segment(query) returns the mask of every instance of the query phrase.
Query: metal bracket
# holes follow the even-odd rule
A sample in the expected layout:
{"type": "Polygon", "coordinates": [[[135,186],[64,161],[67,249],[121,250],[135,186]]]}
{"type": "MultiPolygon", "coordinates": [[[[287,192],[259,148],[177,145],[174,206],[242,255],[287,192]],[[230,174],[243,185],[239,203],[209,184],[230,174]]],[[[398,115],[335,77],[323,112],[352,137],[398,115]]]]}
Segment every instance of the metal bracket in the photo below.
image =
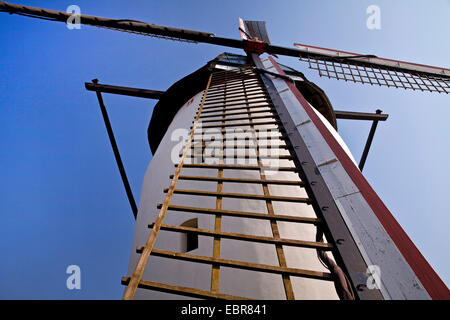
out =
{"type": "MultiPolygon", "coordinates": [[[[125,189],[135,220],[137,218],[138,210],[136,203],[133,196],[132,192],[125,170],[114,135],[112,128],[103,99],[101,94],[101,90],[95,90],[104,121],[107,131],[110,142],[114,153],[115,158],[125,189]]],[[[98,84],[98,79],[92,80],[94,86],[98,84]]]]}

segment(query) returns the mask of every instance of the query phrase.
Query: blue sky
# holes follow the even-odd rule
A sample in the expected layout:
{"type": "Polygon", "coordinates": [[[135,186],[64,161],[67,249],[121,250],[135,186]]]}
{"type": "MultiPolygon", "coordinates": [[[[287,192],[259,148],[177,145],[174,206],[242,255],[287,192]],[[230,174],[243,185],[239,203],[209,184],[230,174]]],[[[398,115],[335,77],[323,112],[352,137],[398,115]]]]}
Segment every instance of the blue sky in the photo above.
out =
{"type": "MultiPolygon", "coordinates": [[[[163,90],[182,77],[192,72],[225,50],[237,53],[242,51],[203,44],[184,44],[84,26],[79,30],[68,30],[64,24],[31,19],[2,13],[0,17],[0,175],[2,183],[0,187],[0,251],[2,255],[0,266],[0,299],[120,299],[123,291],[120,280],[127,270],[134,222],[120,178],[94,93],[85,91],[83,83],[97,77],[103,83],[163,90]],[[72,264],[81,266],[82,290],[67,290],[65,269],[72,264]]],[[[152,23],[210,32],[222,37],[239,38],[237,18],[266,21],[272,43],[289,46],[296,42],[449,68],[450,1],[422,1],[118,1],[114,0],[34,1],[22,0],[22,4],[64,11],[71,4],[79,5],[83,14],[140,20],[152,23]],[[381,8],[381,30],[366,29],[366,8],[373,3],[381,8]]],[[[446,95],[365,86],[320,78],[295,58],[280,58],[280,62],[300,70],[325,90],[336,109],[374,112],[378,107],[390,115],[388,121],[379,125],[364,171],[368,180],[424,255],[446,283],[450,285],[450,203],[448,199],[450,195],[450,137],[448,121],[450,117],[450,98],[446,95]]],[[[143,177],[151,157],[146,132],[155,101],[128,97],[103,95],[134,194],[138,201],[143,177]]],[[[340,119],[339,131],[358,160],[371,124],[340,119]]]]}

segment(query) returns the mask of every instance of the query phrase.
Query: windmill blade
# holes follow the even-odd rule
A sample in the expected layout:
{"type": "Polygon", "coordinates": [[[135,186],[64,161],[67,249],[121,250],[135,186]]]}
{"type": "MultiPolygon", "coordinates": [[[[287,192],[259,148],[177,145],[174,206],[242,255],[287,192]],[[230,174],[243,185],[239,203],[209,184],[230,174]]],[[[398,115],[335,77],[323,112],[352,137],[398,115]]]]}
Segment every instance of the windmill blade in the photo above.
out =
{"type": "Polygon", "coordinates": [[[308,63],[310,69],[317,70],[320,76],[359,83],[416,90],[443,93],[450,93],[450,69],[443,68],[401,61],[389,59],[379,58],[373,55],[364,55],[295,43],[295,45],[301,53],[300,60],[308,63]]]}
{"type": "MultiPolygon", "coordinates": [[[[450,93],[450,70],[446,69],[387,59],[382,59],[372,55],[360,55],[352,53],[298,44],[294,44],[297,48],[288,48],[270,44],[264,22],[239,20],[242,40],[218,37],[211,33],[163,26],[127,19],[115,19],[84,15],[78,15],[79,23],[119,31],[178,41],[195,43],[199,42],[235,48],[243,49],[247,52],[255,52],[259,54],[266,52],[275,56],[280,55],[295,57],[300,57],[300,60],[308,62],[310,68],[318,71],[320,76],[375,85],[433,92],[450,93]]],[[[66,23],[72,17],[71,13],[12,4],[0,0],[0,12],[5,12],[41,19],[66,23]]]]}
{"type": "MultiPolygon", "coordinates": [[[[245,38],[244,40],[225,38],[216,36],[212,33],[183,29],[151,24],[139,21],[127,19],[114,19],[80,14],[78,16],[80,24],[88,25],[103,28],[153,37],[179,41],[185,42],[202,43],[206,43],[228,47],[243,49],[248,49],[251,44],[255,42],[255,40],[245,38]]],[[[0,0],[0,12],[4,12],[35,18],[66,23],[72,15],[71,13],[14,4],[6,2],[0,0]]],[[[258,41],[262,43],[261,47],[265,51],[271,54],[281,54],[295,57],[299,57],[299,51],[296,49],[273,46],[263,41],[258,41]]]]}
{"type": "MultiPolygon", "coordinates": [[[[195,43],[200,42],[208,43],[230,47],[241,48],[246,46],[239,40],[216,37],[212,33],[183,29],[157,25],[134,20],[122,19],[115,19],[85,15],[79,15],[79,20],[80,24],[88,25],[147,36],[172,40],[195,43]]],[[[8,3],[0,0],[0,11],[35,18],[66,23],[73,14],[60,11],[39,8],[8,3]]]]}
{"type": "Polygon", "coordinates": [[[267,44],[270,44],[270,40],[265,23],[265,21],[256,21],[244,20],[239,17],[239,28],[241,32],[241,40],[247,40],[249,39],[262,41],[267,44]]]}

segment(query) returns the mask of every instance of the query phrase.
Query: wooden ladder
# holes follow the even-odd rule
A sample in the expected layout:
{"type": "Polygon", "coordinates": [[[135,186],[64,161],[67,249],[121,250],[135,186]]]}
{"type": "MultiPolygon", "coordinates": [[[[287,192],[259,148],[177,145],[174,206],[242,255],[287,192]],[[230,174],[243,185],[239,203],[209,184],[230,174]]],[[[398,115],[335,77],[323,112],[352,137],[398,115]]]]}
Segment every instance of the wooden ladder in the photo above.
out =
{"type": "MultiPolygon", "coordinates": [[[[263,160],[271,157],[260,152],[266,148],[276,148],[288,150],[289,155],[280,155],[279,159],[294,160],[293,152],[276,111],[261,80],[251,67],[245,66],[237,71],[223,70],[213,72],[210,76],[192,126],[189,138],[184,148],[169,187],[163,191],[167,194],[163,203],[158,205],[159,212],[155,221],[149,224],[151,232],[145,245],[137,248],[140,257],[131,277],[122,277],[122,284],[127,285],[122,299],[133,299],[138,288],[142,288],[198,298],[229,299],[247,299],[242,297],[221,293],[219,289],[220,267],[226,267],[278,274],[282,277],[286,299],[295,299],[290,276],[302,277],[329,281],[333,281],[330,273],[311,270],[306,270],[287,267],[283,246],[289,246],[331,251],[334,247],[328,243],[280,238],[277,222],[291,222],[323,226],[322,220],[317,218],[283,215],[275,213],[272,201],[282,201],[312,204],[314,200],[307,197],[278,196],[269,194],[269,185],[280,185],[305,187],[303,181],[270,179],[266,174],[271,168],[263,164],[263,160]],[[142,280],[150,255],[212,265],[211,282],[209,291],[142,280]],[[259,264],[220,258],[221,239],[234,239],[275,245],[278,262],[278,266],[259,264]],[[213,238],[213,253],[211,257],[164,250],[154,248],[157,237],[160,230],[205,236],[213,238]],[[254,154],[232,154],[235,159],[254,159],[257,165],[232,165],[224,163],[227,140],[248,141],[248,139],[230,138],[225,134],[233,128],[243,126],[251,127],[252,132],[262,131],[261,126],[276,125],[275,135],[255,138],[256,145],[232,146],[236,149],[255,150],[254,154]],[[222,216],[257,219],[269,221],[272,232],[272,237],[222,232],[222,216]],[[214,230],[164,224],[164,218],[168,211],[177,211],[215,216],[214,230]],[[188,156],[192,159],[204,159],[207,148],[203,134],[196,132],[201,122],[201,130],[216,128],[220,134],[220,151],[218,164],[207,164],[201,161],[185,163],[188,156]],[[265,201],[267,213],[225,210],[221,207],[223,198],[252,199],[265,201]],[[207,196],[216,198],[216,205],[214,209],[209,209],[186,206],[172,205],[171,200],[174,194],[187,194],[193,196],[207,196]],[[262,185],[263,195],[223,192],[223,183],[241,183],[262,185]],[[185,190],[176,188],[179,180],[218,182],[216,191],[185,190]],[[255,170],[259,172],[259,179],[237,178],[224,178],[224,170],[255,170]],[[181,175],[183,168],[218,169],[217,177],[181,175]],[[268,144],[272,138],[280,139],[284,144],[268,144]]],[[[279,171],[299,172],[299,167],[295,166],[279,167],[279,171]]]]}

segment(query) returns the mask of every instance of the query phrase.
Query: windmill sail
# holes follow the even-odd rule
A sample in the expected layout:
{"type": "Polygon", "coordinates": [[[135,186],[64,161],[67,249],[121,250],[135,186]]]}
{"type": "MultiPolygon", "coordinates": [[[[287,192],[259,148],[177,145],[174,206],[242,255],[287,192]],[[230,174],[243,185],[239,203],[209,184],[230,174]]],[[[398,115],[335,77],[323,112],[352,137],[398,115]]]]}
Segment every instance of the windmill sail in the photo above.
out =
{"type": "Polygon", "coordinates": [[[270,41],[265,23],[265,21],[255,21],[243,20],[239,17],[239,26],[241,33],[241,39],[246,40],[250,39],[262,41],[270,45],[270,41]]]}
{"type": "MultiPolygon", "coordinates": [[[[255,50],[260,53],[265,52],[274,56],[281,55],[301,58],[299,60],[308,62],[310,68],[318,71],[320,76],[368,84],[432,92],[445,93],[450,93],[450,69],[429,66],[401,61],[379,58],[373,55],[361,55],[348,52],[317,47],[295,43],[296,49],[271,45],[264,21],[249,21],[240,19],[239,26],[242,40],[218,37],[211,33],[163,26],[127,19],[114,19],[85,15],[79,15],[81,25],[82,24],[153,37],[192,43],[206,43],[223,46],[243,49],[250,52],[255,50]]],[[[0,1],[0,12],[6,12],[36,18],[67,23],[70,13],[13,4],[0,1]]]]}
{"type": "Polygon", "coordinates": [[[317,70],[320,76],[359,83],[391,87],[424,91],[443,93],[450,93],[450,69],[443,68],[377,57],[373,55],[364,55],[295,43],[295,45],[301,52],[300,60],[308,63],[310,69],[317,70]]]}

